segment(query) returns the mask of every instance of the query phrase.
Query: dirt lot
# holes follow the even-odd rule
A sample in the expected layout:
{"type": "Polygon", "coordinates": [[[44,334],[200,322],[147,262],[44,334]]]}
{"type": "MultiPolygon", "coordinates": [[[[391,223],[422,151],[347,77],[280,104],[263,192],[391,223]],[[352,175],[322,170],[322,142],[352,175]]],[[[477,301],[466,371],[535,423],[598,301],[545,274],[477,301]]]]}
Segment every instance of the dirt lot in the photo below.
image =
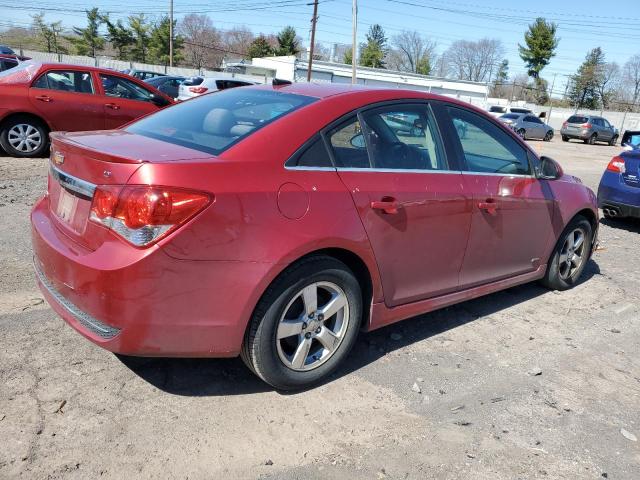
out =
{"type": "MultiPolygon", "coordinates": [[[[28,161],[0,157],[0,462],[0,478],[193,478],[466,479],[640,479],[640,296],[640,222],[603,222],[600,231],[602,249],[589,264],[583,282],[570,292],[550,292],[532,283],[362,335],[346,366],[327,384],[304,393],[284,395],[271,390],[251,375],[238,360],[178,360],[156,359],[123,360],[89,343],[55,316],[42,300],[33,280],[28,215],[30,207],[46,186],[46,160],[28,161]]],[[[606,164],[618,148],[555,141],[551,143],[533,142],[536,149],[552,156],[594,189],[606,164]]]]}

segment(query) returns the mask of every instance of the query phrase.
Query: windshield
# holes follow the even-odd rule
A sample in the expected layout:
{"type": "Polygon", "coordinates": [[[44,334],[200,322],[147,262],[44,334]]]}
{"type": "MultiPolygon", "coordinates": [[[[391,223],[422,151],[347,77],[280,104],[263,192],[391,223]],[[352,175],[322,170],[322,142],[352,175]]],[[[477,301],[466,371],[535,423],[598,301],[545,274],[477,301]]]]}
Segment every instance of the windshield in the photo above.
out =
{"type": "Polygon", "coordinates": [[[268,90],[256,90],[243,88],[226,90],[222,92],[205,95],[160,111],[126,127],[126,131],[213,154],[218,155],[234,144],[275,120],[314,101],[312,97],[284,93],[268,90]]]}
{"type": "Polygon", "coordinates": [[[506,111],[506,107],[496,106],[491,106],[489,112],[500,113],[505,113],[506,111]]]}
{"type": "Polygon", "coordinates": [[[38,72],[40,65],[32,62],[26,61],[8,70],[0,72],[0,84],[7,84],[26,83],[31,81],[38,72]]]}
{"type": "Polygon", "coordinates": [[[575,115],[573,116],[572,116],[568,119],[568,123],[585,123],[588,121],[588,117],[575,115]]]}

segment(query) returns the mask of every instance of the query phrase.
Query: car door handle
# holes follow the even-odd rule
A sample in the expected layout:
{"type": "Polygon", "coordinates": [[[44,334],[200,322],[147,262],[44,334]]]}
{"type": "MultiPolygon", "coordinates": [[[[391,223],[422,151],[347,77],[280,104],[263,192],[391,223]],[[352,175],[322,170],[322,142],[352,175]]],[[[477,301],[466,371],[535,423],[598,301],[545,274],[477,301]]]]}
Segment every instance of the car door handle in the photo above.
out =
{"type": "Polygon", "coordinates": [[[399,202],[395,198],[391,197],[384,197],[379,201],[372,201],[370,205],[372,209],[381,211],[386,214],[397,214],[399,210],[400,206],[399,202]]]}
{"type": "Polygon", "coordinates": [[[34,98],[37,100],[45,102],[51,102],[53,99],[50,97],[46,95],[39,95],[34,98]]]}
{"type": "Polygon", "coordinates": [[[115,110],[119,110],[120,108],[120,106],[116,104],[112,103],[109,103],[105,104],[105,107],[108,108],[115,110]]]}
{"type": "Polygon", "coordinates": [[[497,211],[500,207],[500,206],[496,200],[491,198],[489,198],[484,201],[478,203],[478,207],[479,209],[487,211],[488,213],[492,215],[496,215],[497,211]]]}

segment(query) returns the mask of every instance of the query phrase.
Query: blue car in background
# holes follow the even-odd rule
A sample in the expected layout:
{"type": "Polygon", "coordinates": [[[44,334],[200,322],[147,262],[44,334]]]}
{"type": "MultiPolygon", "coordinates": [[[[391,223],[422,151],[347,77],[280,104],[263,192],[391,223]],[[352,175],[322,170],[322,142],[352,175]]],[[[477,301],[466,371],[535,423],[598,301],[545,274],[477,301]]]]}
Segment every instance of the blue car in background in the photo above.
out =
{"type": "Polygon", "coordinates": [[[631,217],[640,218],[640,131],[635,132],[625,132],[622,142],[625,149],[620,155],[613,157],[601,179],[598,190],[598,205],[603,211],[605,218],[620,218],[631,217]]]}

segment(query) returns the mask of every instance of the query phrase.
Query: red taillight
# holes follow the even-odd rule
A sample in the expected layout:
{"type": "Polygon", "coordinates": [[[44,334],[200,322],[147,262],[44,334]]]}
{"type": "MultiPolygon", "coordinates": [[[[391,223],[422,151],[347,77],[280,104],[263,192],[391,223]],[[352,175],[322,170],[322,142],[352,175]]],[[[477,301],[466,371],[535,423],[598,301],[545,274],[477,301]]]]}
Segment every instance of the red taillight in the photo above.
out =
{"type": "Polygon", "coordinates": [[[612,158],[612,159],[607,166],[607,170],[612,172],[619,173],[624,173],[625,171],[625,162],[623,158],[617,156],[612,158]]]}
{"type": "Polygon", "coordinates": [[[568,122],[566,121],[564,122],[563,123],[562,128],[566,128],[568,126],[568,122]]]}
{"type": "Polygon", "coordinates": [[[183,224],[207,206],[212,199],[208,194],[167,187],[151,186],[98,186],[94,194],[91,210],[91,220],[95,222],[106,226],[136,246],[146,246],[158,240],[183,224]]]}
{"type": "Polygon", "coordinates": [[[193,93],[200,94],[204,93],[209,89],[206,87],[191,87],[190,86],[189,91],[193,93]]]}
{"type": "Polygon", "coordinates": [[[592,124],[588,123],[585,123],[580,126],[584,129],[588,129],[592,128],[592,124]]]}

